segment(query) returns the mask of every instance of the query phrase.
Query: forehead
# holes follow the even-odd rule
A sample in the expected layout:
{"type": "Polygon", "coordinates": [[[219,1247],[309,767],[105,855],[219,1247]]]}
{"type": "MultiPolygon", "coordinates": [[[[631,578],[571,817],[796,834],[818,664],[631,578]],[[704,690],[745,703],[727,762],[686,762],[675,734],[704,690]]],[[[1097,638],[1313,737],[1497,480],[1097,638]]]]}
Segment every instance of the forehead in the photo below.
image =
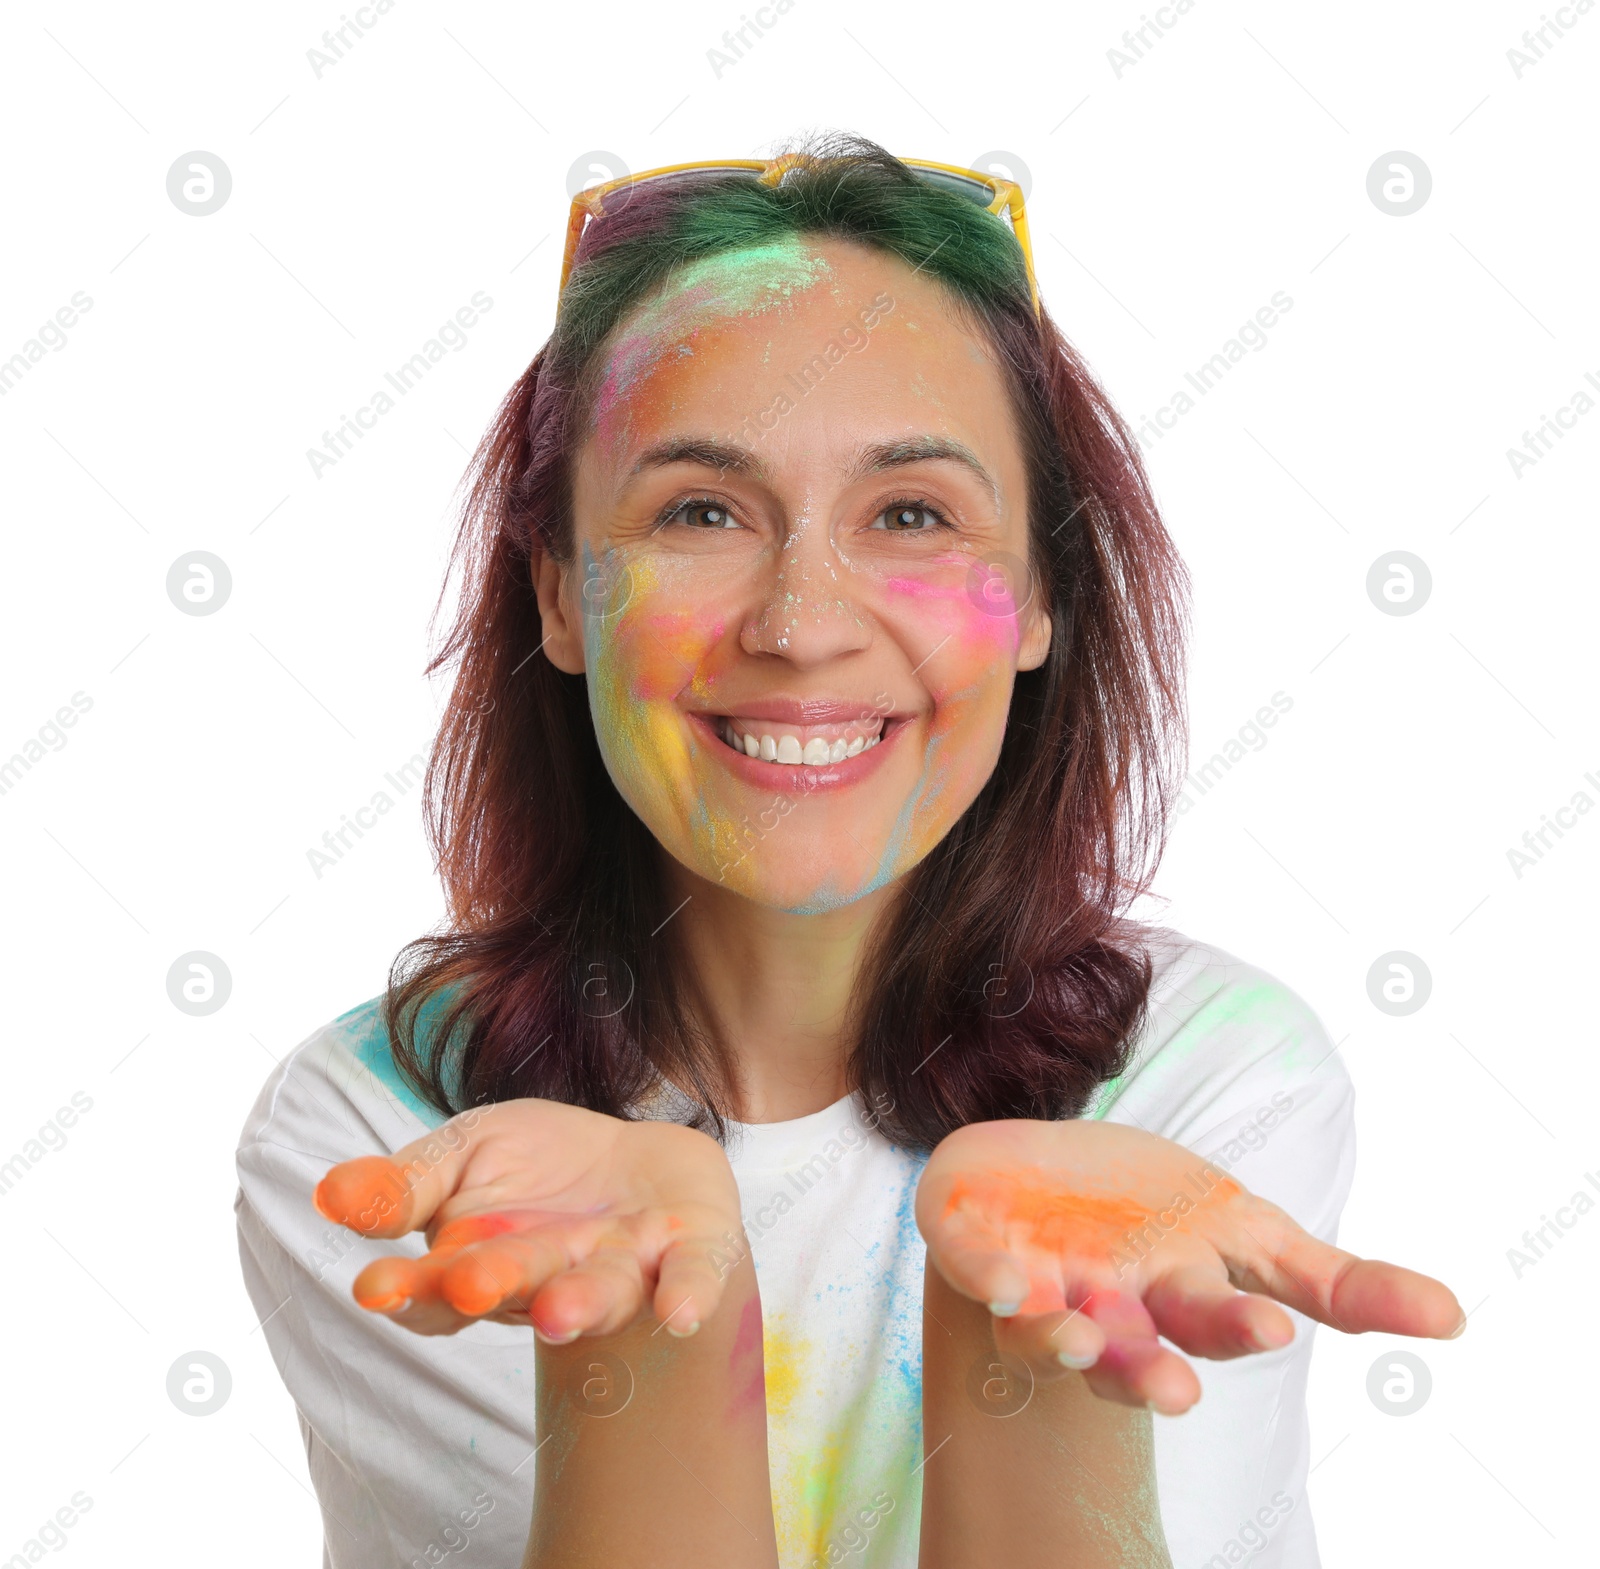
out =
{"type": "Polygon", "coordinates": [[[866,432],[883,438],[937,433],[985,450],[985,461],[1003,469],[1016,444],[1003,376],[983,342],[952,316],[942,285],[894,257],[849,241],[793,235],[760,247],[715,255],[682,269],[666,288],[618,325],[608,340],[592,406],[592,428],[579,460],[595,476],[620,481],[640,449],[679,429],[759,442],[768,463],[781,464],[788,453],[855,449],[866,432]]]}

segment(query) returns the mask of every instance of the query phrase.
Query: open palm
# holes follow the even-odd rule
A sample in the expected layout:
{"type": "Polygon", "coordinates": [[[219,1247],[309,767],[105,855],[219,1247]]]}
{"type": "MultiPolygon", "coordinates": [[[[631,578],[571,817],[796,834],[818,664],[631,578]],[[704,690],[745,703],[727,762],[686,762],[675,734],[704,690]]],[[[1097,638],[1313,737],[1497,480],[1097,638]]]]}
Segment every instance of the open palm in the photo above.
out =
{"type": "Polygon", "coordinates": [[[1081,1369],[1097,1394],[1175,1415],[1199,1399],[1200,1381],[1186,1361],[1161,1344],[1161,1336],[1194,1356],[1228,1358],[1280,1347],[1293,1339],[1293,1322],[1278,1303],[1343,1331],[1449,1338],[1465,1325],[1460,1305],[1446,1286],[1430,1277],[1387,1263],[1361,1259],[1310,1236],[1277,1206],[1251,1194],[1183,1147],[1137,1129],[1105,1122],[1006,1120],[967,1125],[945,1138],[931,1155],[916,1192],[916,1217],[932,1266],[959,1292],[992,1308],[998,1349],[1022,1355],[1039,1377],[1061,1376],[1064,1368],[1081,1369]]]}
{"type": "Polygon", "coordinates": [[[527,1324],[552,1343],[622,1330],[650,1306],[672,1334],[690,1334],[716,1308],[742,1235],[737,1188],[725,1154],[713,1138],[670,1123],[624,1121],[560,1103],[523,1098],[471,1110],[388,1157],[366,1156],[333,1166],[315,1190],[315,1204],[326,1217],[371,1237],[396,1237],[423,1228],[430,1248],[423,1257],[388,1256],[366,1265],[352,1285],[356,1301],[420,1334],[448,1334],[480,1318],[527,1324]]]}

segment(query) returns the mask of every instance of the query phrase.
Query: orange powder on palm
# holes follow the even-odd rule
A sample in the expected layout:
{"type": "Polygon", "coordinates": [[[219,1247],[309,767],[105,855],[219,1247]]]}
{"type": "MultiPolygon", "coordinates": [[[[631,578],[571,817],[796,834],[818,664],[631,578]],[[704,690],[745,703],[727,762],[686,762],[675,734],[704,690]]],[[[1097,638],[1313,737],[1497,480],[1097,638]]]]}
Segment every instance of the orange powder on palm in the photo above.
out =
{"type": "Polygon", "coordinates": [[[1097,1195],[1066,1187],[1064,1178],[1037,1167],[956,1177],[944,1211],[947,1217],[959,1212],[986,1226],[1009,1245],[1028,1247],[1054,1255],[1087,1247],[1110,1254],[1158,1217],[1162,1230],[1186,1230],[1185,1217],[1204,1201],[1230,1198],[1241,1190],[1226,1177],[1193,1195],[1174,1194],[1170,1203],[1153,1207],[1123,1195],[1097,1195]]]}

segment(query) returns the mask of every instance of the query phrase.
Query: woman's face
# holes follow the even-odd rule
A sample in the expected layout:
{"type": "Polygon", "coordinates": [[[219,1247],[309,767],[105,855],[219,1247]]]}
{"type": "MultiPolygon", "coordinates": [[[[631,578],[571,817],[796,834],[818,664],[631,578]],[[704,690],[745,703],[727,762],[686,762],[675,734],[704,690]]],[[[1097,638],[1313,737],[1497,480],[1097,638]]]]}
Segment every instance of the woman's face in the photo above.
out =
{"type": "Polygon", "coordinates": [[[1024,460],[1001,371],[982,344],[949,317],[938,285],[897,260],[844,240],[796,237],[694,264],[611,335],[589,434],[574,469],[575,554],[564,571],[546,558],[537,570],[547,652],[561,670],[584,671],[600,748],[614,785],[666,850],[690,873],[766,906],[803,913],[835,909],[895,880],[940,841],[988,780],[999,754],[1015,673],[1043,661],[1051,625],[1029,583],[1024,460]]]}

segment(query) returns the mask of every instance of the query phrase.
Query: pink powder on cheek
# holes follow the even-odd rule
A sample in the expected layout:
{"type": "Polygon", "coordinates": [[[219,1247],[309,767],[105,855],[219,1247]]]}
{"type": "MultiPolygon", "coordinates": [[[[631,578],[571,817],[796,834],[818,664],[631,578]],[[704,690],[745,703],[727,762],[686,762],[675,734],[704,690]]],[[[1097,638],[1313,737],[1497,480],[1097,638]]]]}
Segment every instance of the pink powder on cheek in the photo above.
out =
{"type": "Polygon", "coordinates": [[[1011,653],[1020,646],[1021,632],[1019,617],[1008,598],[984,608],[969,588],[969,579],[964,576],[959,586],[921,578],[895,577],[883,580],[886,590],[904,600],[913,600],[944,637],[959,639],[960,647],[982,657],[993,657],[993,652],[1002,648],[1011,653]]]}

